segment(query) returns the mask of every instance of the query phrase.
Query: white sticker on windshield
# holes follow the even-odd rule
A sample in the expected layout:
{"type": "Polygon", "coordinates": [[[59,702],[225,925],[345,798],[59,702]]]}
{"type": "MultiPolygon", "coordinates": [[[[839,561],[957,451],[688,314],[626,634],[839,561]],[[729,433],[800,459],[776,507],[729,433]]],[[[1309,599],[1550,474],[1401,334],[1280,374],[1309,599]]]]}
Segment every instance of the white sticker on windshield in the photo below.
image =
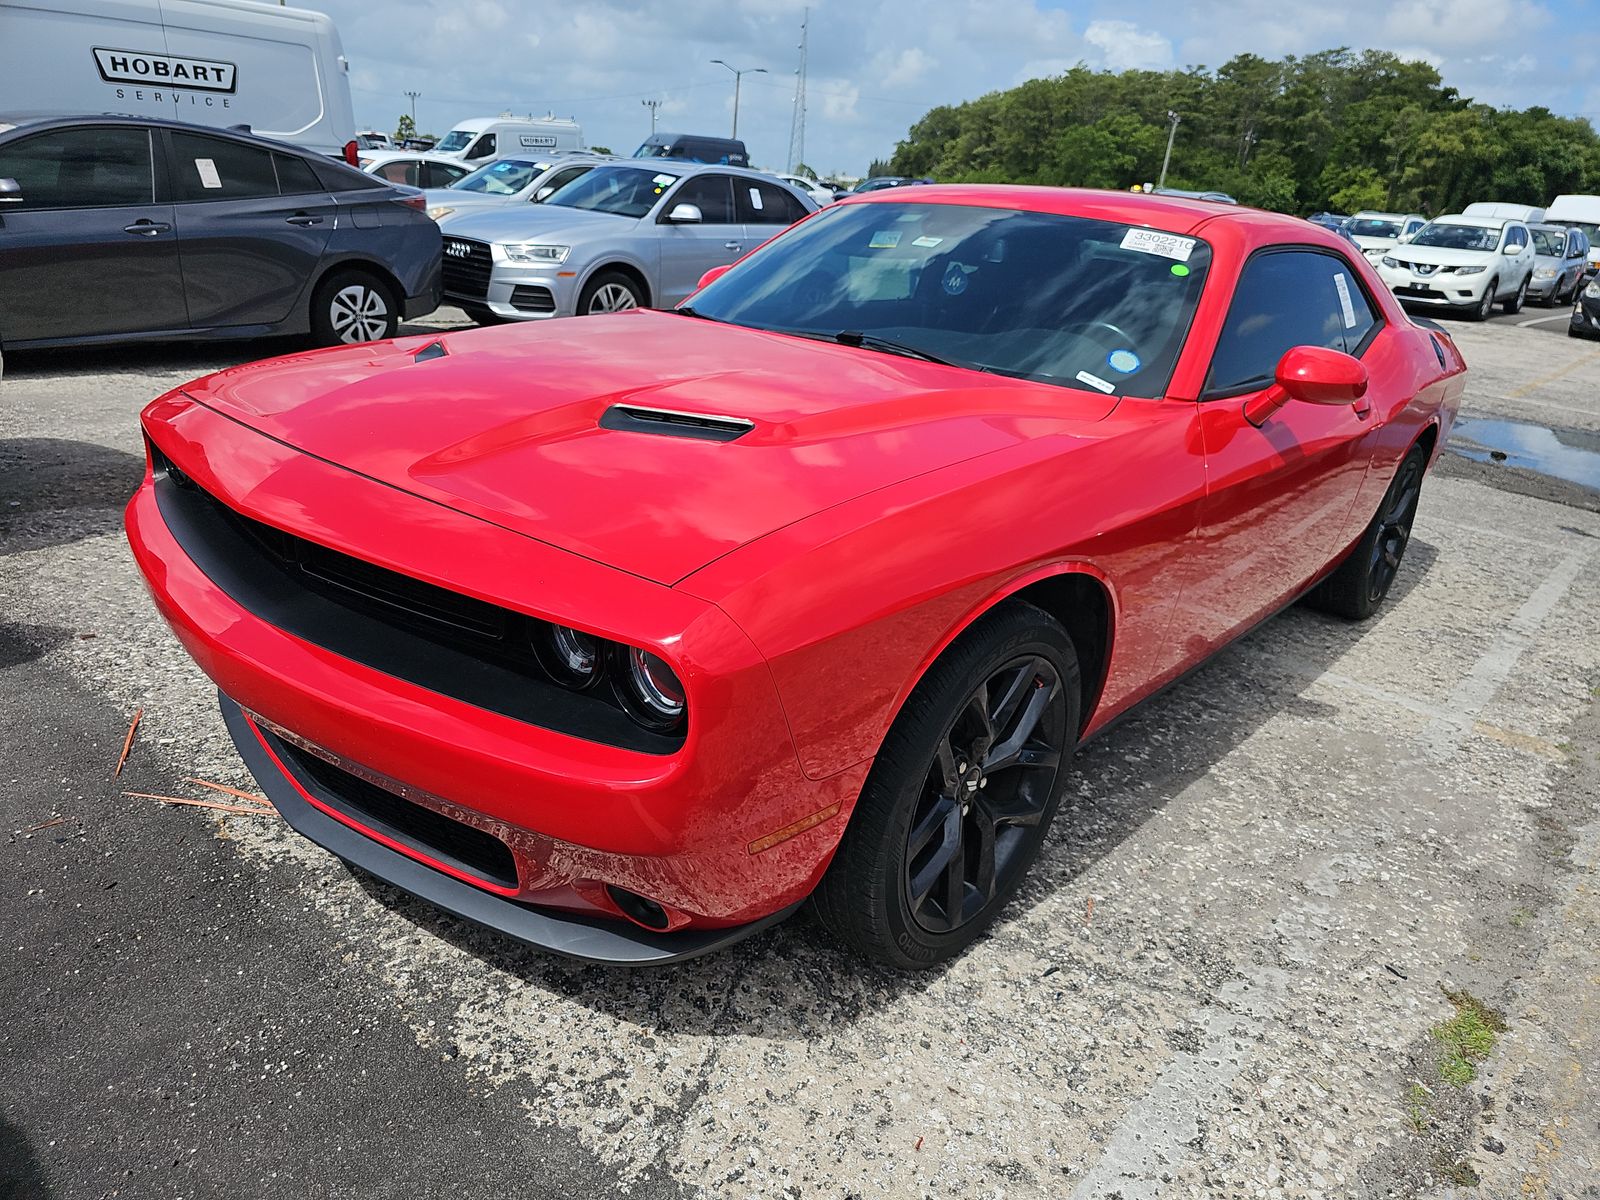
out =
{"type": "Polygon", "coordinates": [[[196,158],[194,163],[203,187],[207,189],[221,189],[223,185],[213,159],[207,158],[196,158]]]}
{"type": "Polygon", "coordinates": [[[663,173],[655,175],[652,182],[661,187],[664,187],[677,179],[677,176],[663,173]]]}
{"type": "Polygon", "coordinates": [[[1334,282],[1341,306],[1345,329],[1351,329],[1356,326],[1357,320],[1345,275],[1342,271],[1334,271],[1334,282]]]}
{"type": "Polygon", "coordinates": [[[1079,371],[1076,376],[1077,380],[1107,394],[1114,392],[1115,386],[1111,383],[1086,371],[1079,371]]]}
{"type": "Polygon", "coordinates": [[[899,244],[902,235],[898,230],[875,231],[869,244],[869,248],[896,248],[899,244]]]}
{"type": "Polygon", "coordinates": [[[1184,262],[1188,260],[1196,243],[1193,239],[1142,228],[1132,228],[1126,233],[1121,243],[1121,248],[1144,253],[1158,255],[1184,262]]]}
{"type": "Polygon", "coordinates": [[[945,239],[938,237],[924,235],[918,237],[913,240],[912,245],[921,248],[925,248],[929,249],[937,247],[945,239]]]}

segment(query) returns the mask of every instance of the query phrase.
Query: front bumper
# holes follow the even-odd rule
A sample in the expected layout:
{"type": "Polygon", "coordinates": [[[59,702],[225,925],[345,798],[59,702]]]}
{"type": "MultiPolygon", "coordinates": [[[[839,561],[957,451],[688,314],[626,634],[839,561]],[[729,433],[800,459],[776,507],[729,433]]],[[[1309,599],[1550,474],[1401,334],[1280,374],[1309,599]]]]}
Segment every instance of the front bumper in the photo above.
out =
{"type": "Polygon", "coordinates": [[[1595,299],[1580,297],[1573,307],[1569,324],[1569,333],[1575,336],[1591,338],[1600,338],[1600,299],[1595,299]]]}
{"type": "Polygon", "coordinates": [[[540,948],[580,960],[610,964],[657,965],[680,961],[723,948],[792,915],[799,902],[745,925],[658,933],[602,915],[537,907],[488,892],[434,868],[383,843],[334,815],[339,801],[306,772],[293,766],[281,740],[251,719],[237,703],[219,693],[223,718],[243,761],[289,826],[346,862],[458,916],[540,948]]]}
{"type": "MultiPolygon", "coordinates": [[[[673,654],[689,693],[690,728],[680,749],[651,754],[562,732],[416,683],[401,662],[346,657],[270,622],[228,590],[184,545],[164,514],[159,489],[176,486],[150,471],[127,509],[128,538],[158,609],[197,662],[234,704],[317,747],[416,792],[415,802],[502,844],[514,868],[499,886],[455,869],[444,855],[414,845],[354,855],[349,838],[377,838],[353,827],[326,841],[313,817],[296,824],[333,851],[465,915],[566,954],[574,951],[523,911],[535,905],[548,921],[612,921],[620,938],[650,933],[651,948],[626,952],[618,961],[659,961],[723,943],[697,935],[771,919],[806,897],[826,867],[865,777],[866,763],[819,782],[804,777],[766,661],[716,607],[366,479],[265,438],[178,392],[156,401],[145,413],[146,432],[164,455],[221,504],[250,519],[543,619],[568,621],[673,654]],[[612,888],[622,888],[662,905],[670,921],[664,935],[627,923],[612,888]],[[652,940],[688,934],[681,952],[652,940]],[[460,889],[482,894],[469,904],[460,889]]],[[[287,786],[275,768],[257,775],[277,803],[287,786]]]]}
{"type": "Polygon", "coordinates": [[[1489,272],[1468,276],[1434,274],[1429,276],[1419,275],[1407,269],[1378,266],[1380,276],[1396,297],[1406,304],[1442,308],[1473,308],[1482,302],[1484,292],[1491,282],[1489,272]]]}

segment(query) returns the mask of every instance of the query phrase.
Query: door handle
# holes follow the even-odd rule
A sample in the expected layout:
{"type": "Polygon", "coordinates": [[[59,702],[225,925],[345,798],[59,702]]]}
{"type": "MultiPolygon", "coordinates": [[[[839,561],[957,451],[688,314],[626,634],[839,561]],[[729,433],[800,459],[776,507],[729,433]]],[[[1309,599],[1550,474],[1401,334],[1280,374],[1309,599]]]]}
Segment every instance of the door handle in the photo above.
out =
{"type": "Polygon", "coordinates": [[[741,243],[729,241],[724,243],[724,248],[728,250],[738,252],[741,248],[741,243]]]}
{"type": "Polygon", "coordinates": [[[305,227],[317,225],[323,223],[324,218],[301,213],[298,213],[286,219],[287,223],[298,226],[305,227]]]}
{"type": "Polygon", "coordinates": [[[152,221],[148,219],[141,219],[123,228],[126,233],[145,236],[152,236],[162,234],[170,231],[171,227],[169,223],[152,221]]]}

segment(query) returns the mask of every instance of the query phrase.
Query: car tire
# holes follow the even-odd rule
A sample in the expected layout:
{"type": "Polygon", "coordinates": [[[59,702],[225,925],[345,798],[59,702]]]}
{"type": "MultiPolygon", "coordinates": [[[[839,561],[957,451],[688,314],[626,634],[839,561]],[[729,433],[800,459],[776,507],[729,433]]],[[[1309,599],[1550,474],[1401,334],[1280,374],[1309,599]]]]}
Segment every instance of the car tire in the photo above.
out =
{"type": "Polygon", "coordinates": [[[1350,620],[1367,620],[1381,605],[1396,578],[1411,533],[1427,463],[1427,449],[1416,444],[1404,458],[1371,522],[1344,562],[1308,596],[1308,601],[1316,608],[1350,620]]]}
{"type": "Polygon", "coordinates": [[[400,310],[392,288],[372,273],[358,270],[338,270],[329,275],[317,288],[312,299],[311,322],[313,340],[320,346],[352,345],[392,338],[399,328],[400,310]]]}
{"type": "Polygon", "coordinates": [[[929,969],[957,955],[979,936],[1015,893],[1043,844],[1066,780],[1066,762],[1076,744],[1081,706],[1078,659],[1070,638],[1059,622],[1033,605],[1009,600],[983,616],[935,662],[907,700],[885,738],[830,866],[812,896],[813,908],[824,926],[853,951],[895,970],[929,969]]]}
{"type": "Polygon", "coordinates": [[[1503,312],[1508,315],[1513,315],[1521,311],[1525,300],[1529,285],[1529,279],[1525,277],[1511,297],[1502,303],[1503,312]]]}
{"type": "Polygon", "coordinates": [[[1487,286],[1483,297],[1470,314],[1471,318],[1476,321],[1486,321],[1492,313],[1498,288],[1498,278],[1490,281],[1487,286]]]}
{"type": "Polygon", "coordinates": [[[645,299],[638,283],[627,275],[617,271],[602,271],[589,280],[580,294],[576,310],[578,316],[597,315],[645,307],[645,299]]]}

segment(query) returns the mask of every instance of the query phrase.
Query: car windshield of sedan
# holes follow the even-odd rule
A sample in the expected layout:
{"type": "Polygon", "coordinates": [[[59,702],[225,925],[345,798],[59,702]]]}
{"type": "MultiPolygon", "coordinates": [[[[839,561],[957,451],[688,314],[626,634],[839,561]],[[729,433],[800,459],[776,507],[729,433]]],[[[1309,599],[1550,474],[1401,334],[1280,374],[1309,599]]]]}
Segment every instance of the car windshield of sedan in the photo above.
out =
{"type": "Polygon", "coordinates": [[[583,209],[639,218],[648,214],[662,196],[682,176],[672,172],[632,166],[612,166],[596,168],[564,185],[545,201],[545,205],[583,209]]]}
{"type": "Polygon", "coordinates": [[[455,182],[452,187],[458,190],[490,195],[511,195],[520,191],[551,166],[549,162],[522,160],[502,159],[481,168],[455,182]]]}
{"type": "Polygon", "coordinates": [[[455,130],[445,135],[435,148],[440,152],[451,153],[464,149],[475,135],[471,131],[455,130]]]}
{"type": "Polygon", "coordinates": [[[1433,221],[1417,233],[1410,245],[1477,251],[1492,251],[1497,248],[1501,235],[1501,228],[1433,221]]]}
{"type": "Polygon", "coordinates": [[[841,205],[803,222],[694,296],[687,311],[693,316],[917,358],[931,358],[968,369],[1081,389],[1154,399],[1164,392],[1192,319],[1211,258],[1210,246],[1198,239],[1107,221],[1010,209],[947,204],[877,203],[841,205]]]}
{"type": "Polygon", "coordinates": [[[1532,233],[1537,254],[1555,257],[1564,257],[1566,249],[1566,234],[1564,230],[1532,229],[1532,233]]]}
{"type": "Polygon", "coordinates": [[[1400,222],[1373,218],[1364,218],[1351,220],[1347,226],[1348,232],[1357,237],[1388,238],[1396,238],[1401,234],[1400,222]]]}

